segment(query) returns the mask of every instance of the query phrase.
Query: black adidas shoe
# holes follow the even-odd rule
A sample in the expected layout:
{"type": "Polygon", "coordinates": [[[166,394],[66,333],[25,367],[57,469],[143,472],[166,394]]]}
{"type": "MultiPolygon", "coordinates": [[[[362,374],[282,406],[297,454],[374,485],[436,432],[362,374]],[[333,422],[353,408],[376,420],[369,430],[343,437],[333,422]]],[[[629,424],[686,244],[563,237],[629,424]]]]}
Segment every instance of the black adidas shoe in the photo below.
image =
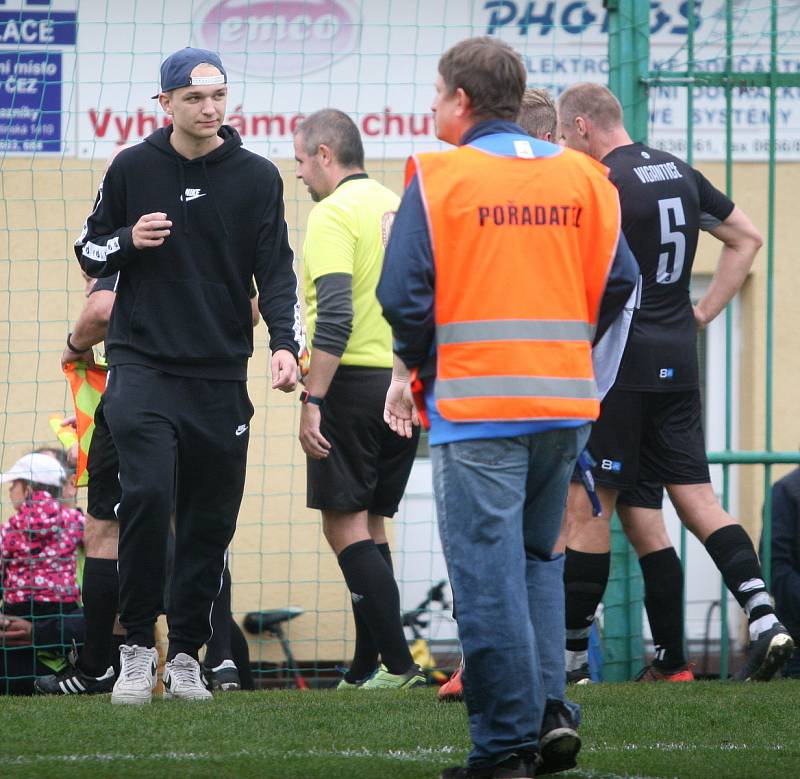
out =
{"type": "Polygon", "coordinates": [[[56,674],[39,677],[34,681],[34,688],[36,693],[46,695],[88,695],[110,693],[114,687],[115,677],[113,667],[109,666],[105,673],[99,677],[90,676],[81,671],[74,663],[70,663],[64,670],[56,674]]]}
{"type": "Polygon", "coordinates": [[[581,747],[581,742],[572,716],[569,710],[563,702],[555,700],[548,700],[545,709],[539,742],[541,762],[536,772],[536,776],[564,771],[575,767],[577,763],[577,755],[581,747]]]}
{"type": "Polygon", "coordinates": [[[580,667],[571,671],[567,671],[566,676],[566,683],[581,685],[592,684],[590,669],[588,663],[583,663],[580,667]]]}
{"type": "Polygon", "coordinates": [[[787,630],[780,622],[776,622],[771,628],[760,633],[757,639],[751,641],[748,649],[746,663],[743,669],[735,676],[738,681],[768,681],[776,675],[790,659],[794,649],[794,642],[787,630]]]}
{"type": "Polygon", "coordinates": [[[224,660],[221,664],[213,668],[203,665],[201,668],[203,677],[205,677],[207,687],[211,692],[226,691],[237,691],[241,689],[240,677],[237,668],[232,660],[224,660]]]}

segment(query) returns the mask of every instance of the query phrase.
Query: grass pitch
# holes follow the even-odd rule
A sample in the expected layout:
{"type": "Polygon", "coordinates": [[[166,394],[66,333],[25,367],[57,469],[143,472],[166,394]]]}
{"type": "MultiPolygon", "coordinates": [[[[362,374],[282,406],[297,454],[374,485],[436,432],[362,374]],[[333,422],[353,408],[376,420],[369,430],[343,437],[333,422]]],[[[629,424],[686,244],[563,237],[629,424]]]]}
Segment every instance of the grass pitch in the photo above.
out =
{"type": "MultiPolygon", "coordinates": [[[[211,704],[156,701],[149,707],[112,707],[108,696],[85,698],[0,698],[0,777],[16,777],[203,777],[247,779],[311,779],[335,777],[362,779],[436,777],[443,767],[464,762],[469,746],[465,709],[461,704],[439,704],[432,689],[397,692],[277,691],[220,695],[211,704]]],[[[800,777],[800,681],[779,681],[761,685],[709,682],[686,684],[622,684],[575,688],[569,692],[583,706],[584,722],[580,731],[584,744],[577,769],[560,776],[602,779],[662,777],[757,779],[800,777]]]]}

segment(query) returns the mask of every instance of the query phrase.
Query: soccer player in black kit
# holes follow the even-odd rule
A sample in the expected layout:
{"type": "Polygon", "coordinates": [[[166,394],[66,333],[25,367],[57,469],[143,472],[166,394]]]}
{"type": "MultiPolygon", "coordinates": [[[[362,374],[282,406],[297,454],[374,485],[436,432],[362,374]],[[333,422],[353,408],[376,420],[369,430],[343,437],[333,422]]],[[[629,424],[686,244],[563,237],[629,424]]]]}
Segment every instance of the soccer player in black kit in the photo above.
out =
{"type": "Polygon", "coordinates": [[[744,529],[720,506],[711,486],[703,434],[695,335],[723,310],[743,283],[763,240],[746,215],[697,171],[670,154],[633,142],[624,128],[621,105],[605,86],[585,83],[572,86],[559,97],[559,131],[564,145],[584,152],[606,164],[620,195],[624,235],[639,263],[643,279],[642,293],[615,384],[605,399],[587,447],[597,464],[594,470],[604,521],[594,518],[588,497],[580,485],[572,485],[568,501],[565,579],[567,626],[567,668],[575,682],[589,678],[585,661],[589,629],[608,580],[610,553],[609,519],[616,506],[627,535],[640,538],[637,546],[645,583],[645,603],[656,649],[655,661],[640,675],[643,680],[689,681],[694,677],[684,655],[681,598],[682,572],[680,562],[659,520],[661,491],[637,489],[637,485],[664,485],[683,524],[702,541],[749,620],[750,643],[746,664],[737,677],[743,680],[770,680],[791,657],[794,640],[776,618],[753,544],[744,529]],[[705,296],[693,307],[689,292],[691,271],[701,228],[723,243],[717,270],[705,296]],[[655,518],[652,533],[646,525],[655,518]]]}

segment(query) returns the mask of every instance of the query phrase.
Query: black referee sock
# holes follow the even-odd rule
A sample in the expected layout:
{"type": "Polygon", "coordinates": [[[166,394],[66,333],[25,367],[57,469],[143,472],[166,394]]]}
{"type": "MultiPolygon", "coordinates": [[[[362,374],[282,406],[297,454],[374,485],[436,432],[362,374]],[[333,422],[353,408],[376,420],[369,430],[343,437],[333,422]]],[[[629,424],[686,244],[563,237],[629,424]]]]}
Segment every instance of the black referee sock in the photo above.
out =
{"type": "Polygon", "coordinates": [[[671,546],[643,556],[639,561],[643,576],[645,595],[645,606],[655,647],[655,658],[653,665],[661,669],[676,669],[686,665],[686,659],[683,648],[684,628],[682,609],[683,570],[680,560],[674,548],[671,546]]]}
{"type": "Polygon", "coordinates": [[[404,634],[400,617],[400,605],[399,592],[392,571],[374,541],[368,539],[351,544],[339,553],[338,560],[350,593],[356,618],[361,617],[366,625],[383,662],[391,673],[398,674],[407,672],[413,663],[404,634]]]}
{"type": "Polygon", "coordinates": [[[770,614],[774,614],[774,609],[763,578],[763,574],[751,539],[740,525],[735,524],[722,527],[707,538],[705,545],[708,552],[722,575],[727,587],[747,615],[750,623],[770,614]]]}
{"type": "MultiPolygon", "coordinates": [[[[378,646],[373,638],[367,623],[354,603],[352,603],[356,631],[354,655],[349,669],[344,677],[348,683],[357,683],[373,672],[377,666],[379,653],[378,646]]],[[[376,547],[392,572],[393,568],[390,550],[388,543],[376,544],[376,547]]]]}
{"type": "Polygon", "coordinates": [[[237,622],[231,616],[231,647],[233,656],[233,660],[237,668],[238,673],[242,690],[254,690],[255,688],[250,659],[248,642],[237,622]]]}
{"type": "Polygon", "coordinates": [[[566,624],[567,637],[566,642],[566,650],[576,652],[584,652],[588,650],[590,628],[594,620],[595,613],[604,593],[608,581],[610,564],[610,552],[600,553],[585,553],[566,548],[564,575],[566,624]]]}
{"type": "Polygon", "coordinates": [[[79,656],[79,668],[89,676],[100,677],[112,663],[112,634],[115,620],[119,607],[119,579],[117,569],[117,560],[91,557],[85,559],[82,589],[82,597],[86,635],[85,642],[79,656]]]}
{"type": "MultiPolygon", "coordinates": [[[[354,684],[370,674],[378,667],[378,647],[366,622],[360,611],[356,608],[356,604],[351,601],[353,608],[353,615],[356,625],[356,647],[353,653],[353,660],[347,672],[344,676],[345,681],[354,684]]],[[[389,544],[375,544],[382,557],[388,566],[390,571],[394,571],[392,564],[392,554],[389,550],[389,544]]]]}

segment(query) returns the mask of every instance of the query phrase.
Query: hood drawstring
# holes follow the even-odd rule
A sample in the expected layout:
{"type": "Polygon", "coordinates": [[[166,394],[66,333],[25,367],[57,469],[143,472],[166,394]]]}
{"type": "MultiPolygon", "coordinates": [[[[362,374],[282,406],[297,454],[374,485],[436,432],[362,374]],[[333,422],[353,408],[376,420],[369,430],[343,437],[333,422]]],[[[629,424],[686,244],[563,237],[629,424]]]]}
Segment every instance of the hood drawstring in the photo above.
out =
{"type": "Polygon", "coordinates": [[[189,235],[188,214],[188,209],[185,195],[186,191],[185,182],[185,171],[184,164],[180,159],[176,159],[176,163],[179,169],[180,191],[179,198],[181,202],[182,213],[183,231],[185,235],[189,235]]]}
{"type": "MultiPolygon", "coordinates": [[[[146,138],[145,142],[150,144],[160,152],[174,159],[179,168],[181,211],[183,222],[183,234],[190,234],[189,221],[189,211],[186,200],[186,184],[185,166],[193,164],[198,160],[187,160],[180,156],[170,144],[170,136],[173,131],[172,125],[158,129],[146,138]]],[[[234,128],[224,124],[219,133],[225,143],[211,152],[212,162],[221,161],[237,151],[242,145],[241,138],[234,128]]],[[[225,237],[229,239],[230,235],[221,212],[210,181],[207,168],[206,155],[199,160],[202,165],[203,173],[208,190],[207,194],[212,200],[216,214],[222,226],[222,231],[225,237]]]]}
{"type": "Polygon", "coordinates": [[[212,201],[217,215],[222,225],[223,235],[227,238],[230,236],[224,219],[220,210],[209,178],[207,166],[205,158],[202,158],[202,167],[204,176],[208,190],[208,195],[212,201]]]}

